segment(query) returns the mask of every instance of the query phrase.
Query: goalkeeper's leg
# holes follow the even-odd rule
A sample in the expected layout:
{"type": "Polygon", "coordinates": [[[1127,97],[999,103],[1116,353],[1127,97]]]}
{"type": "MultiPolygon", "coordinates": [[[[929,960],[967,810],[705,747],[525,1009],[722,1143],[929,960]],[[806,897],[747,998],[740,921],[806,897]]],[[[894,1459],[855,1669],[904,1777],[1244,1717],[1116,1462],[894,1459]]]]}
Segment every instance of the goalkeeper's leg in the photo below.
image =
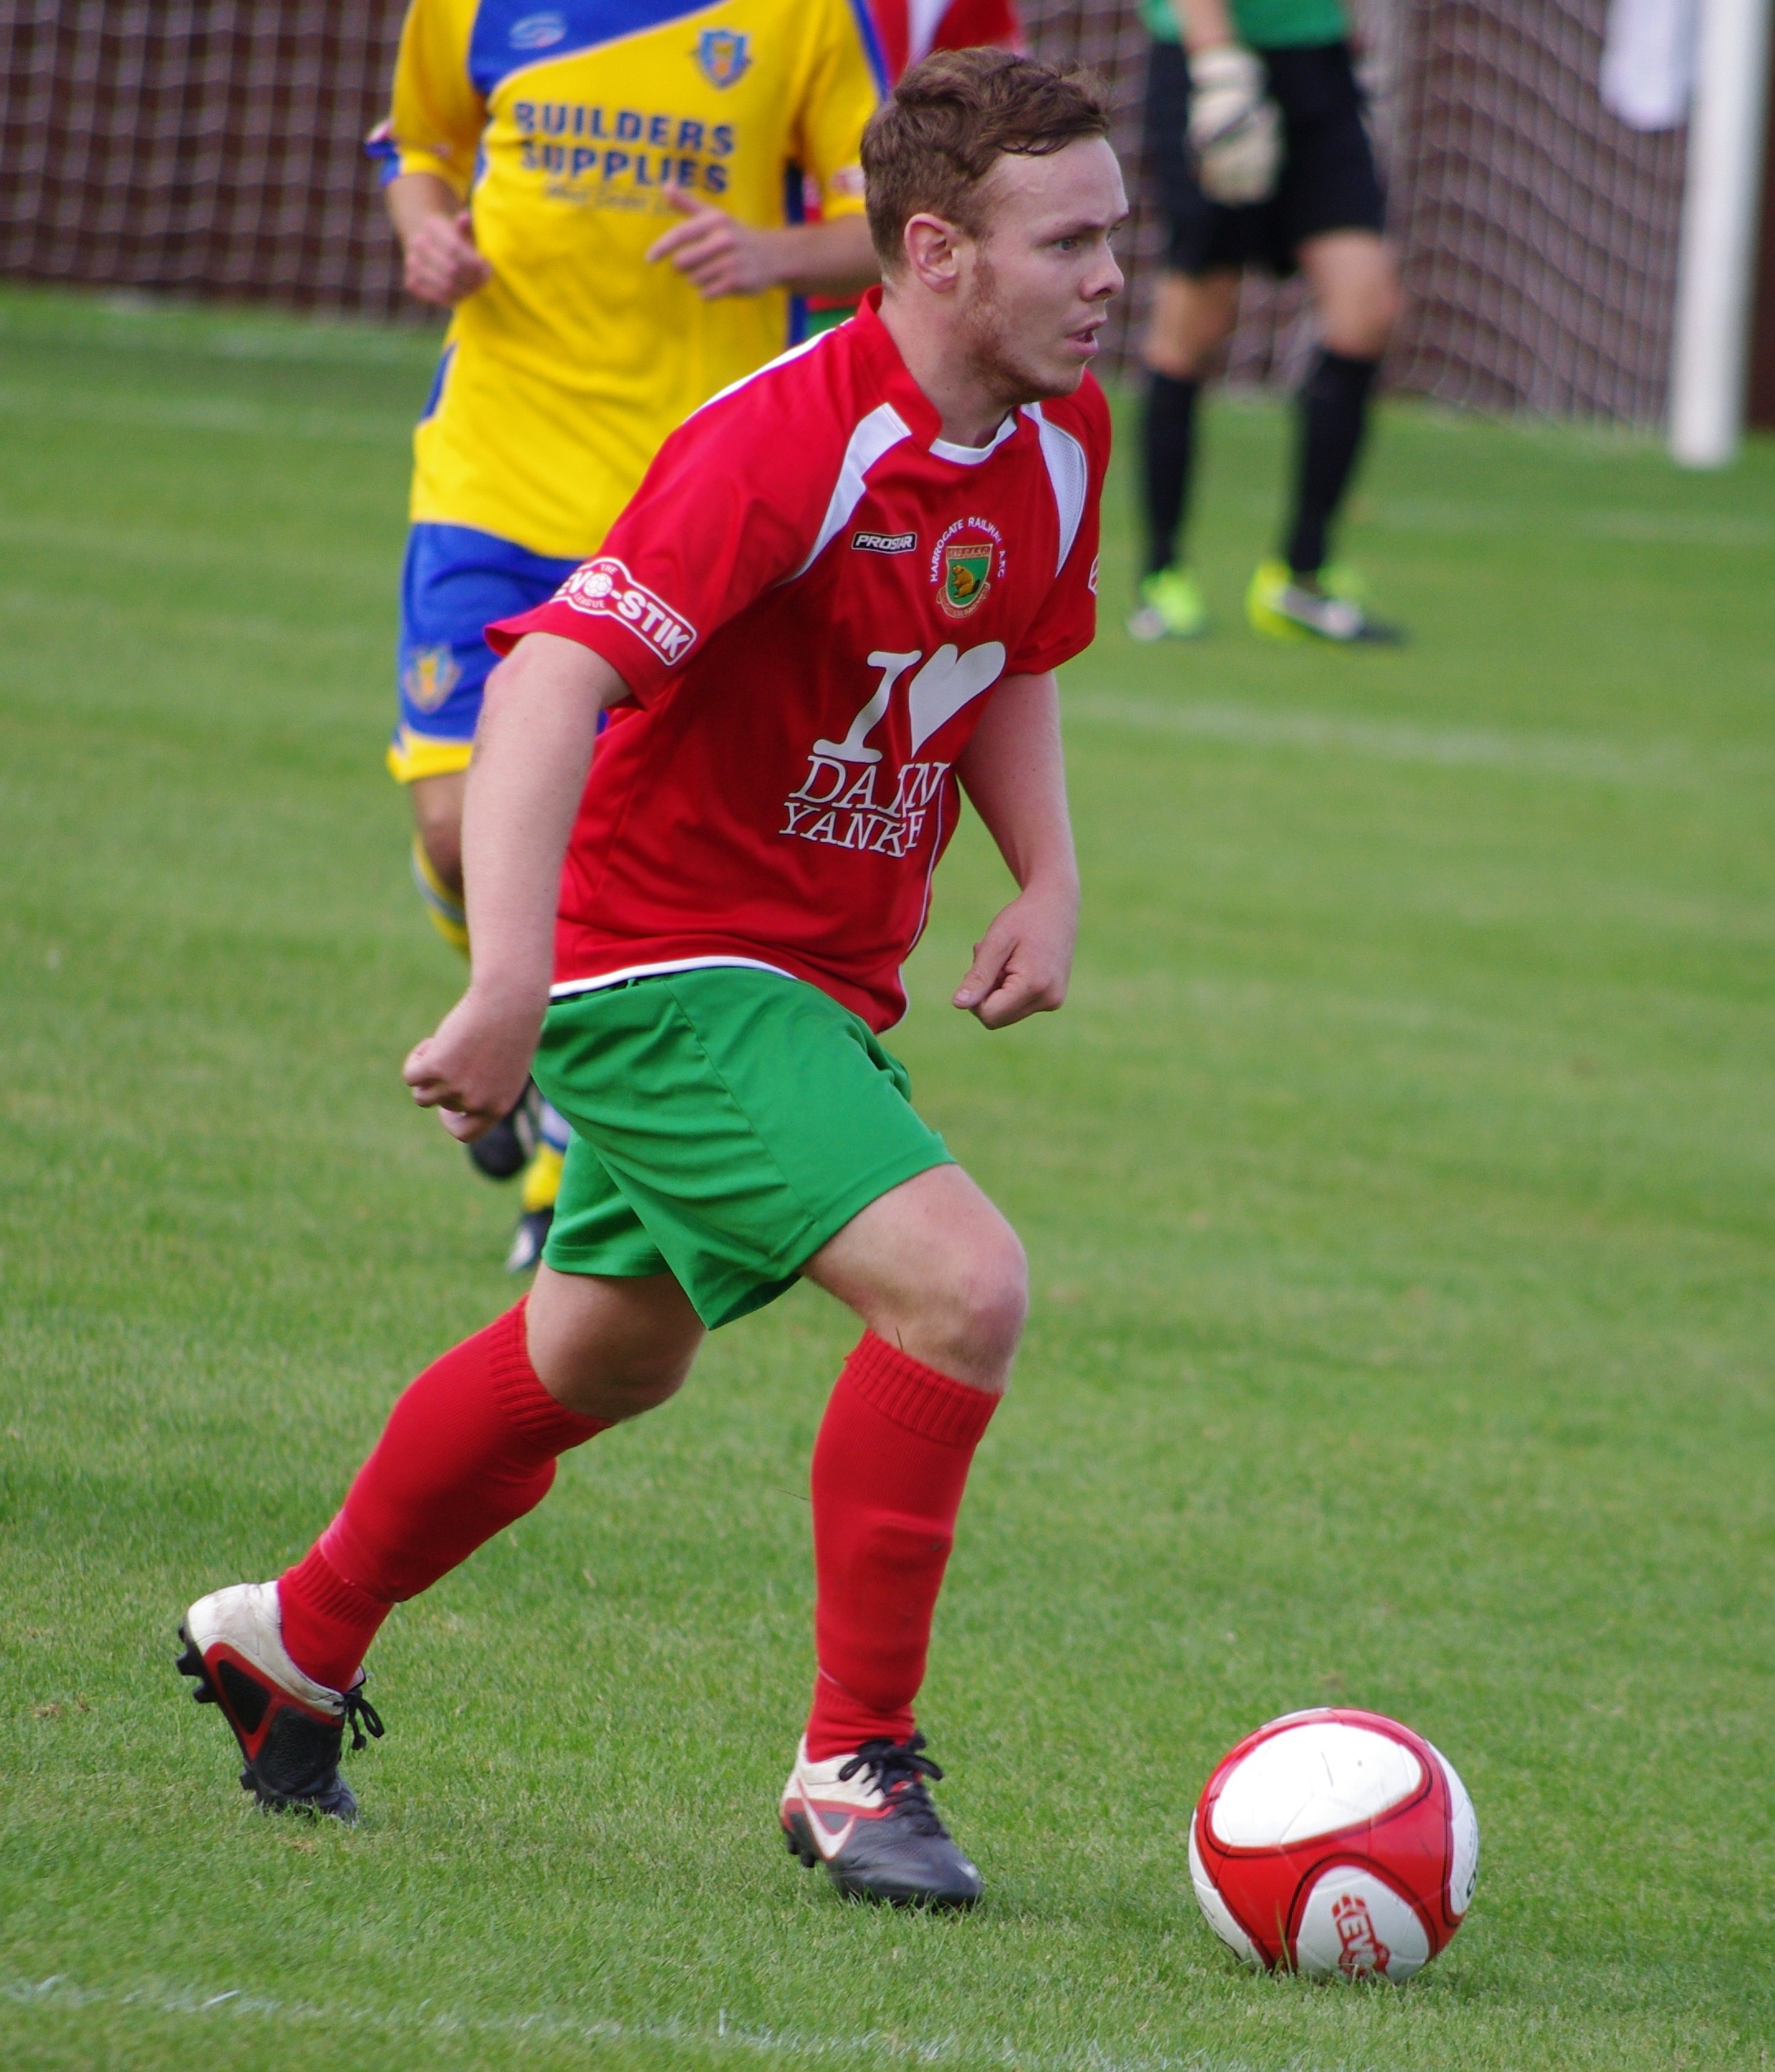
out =
{"type": "Polygon", "coordinates": [[[1300,445],[1287,556],[1296,579],[1314,580],[1329,558],[1329,531],[1344,499],[1367,433],[1373,380],[1397,317],[1400,294],[1397,266],[1382,238],[1366,230],[1345,229],[1307,240],[1299,250],[1301,264],[1320,307],[1324,342],[1301,392],[1300,445]]]}
{"type": "Polygon", "coordinates": [[[1373,383],[1398,313],[1399,287],[1396,263],[1382,238],[1372,230],[1349,229],[1331,231],[1302,243],[1299,260],[1320,306],[1324,340],[1300,392],[1295,481],[1282,558],[1260,566],[1252,586],[1249,609],[1255,629],[1282,639],[1315,636],[1340,644],[1397,639],[1397,629],[1374,619],[1364,608],[1349,576],[1330,567],[1330,531],[1348,491],[1368,428],[1373,383]]]}
{"type": "Polygon", "coordinates": [[[1144,560],[1137,606],[1128,624],[1135,638],[1194,638],[1206,630],[1206,609],[1183,546],[1196,449],[1195,427],[1202,379],[1235,326],[1240,278],[1231,269],[1218,269],[1197,277],[1169,269],[1159,277],[1142,354],[1148,374],[1142,435],[1142,511],[1144,535],[1144,560]]]}

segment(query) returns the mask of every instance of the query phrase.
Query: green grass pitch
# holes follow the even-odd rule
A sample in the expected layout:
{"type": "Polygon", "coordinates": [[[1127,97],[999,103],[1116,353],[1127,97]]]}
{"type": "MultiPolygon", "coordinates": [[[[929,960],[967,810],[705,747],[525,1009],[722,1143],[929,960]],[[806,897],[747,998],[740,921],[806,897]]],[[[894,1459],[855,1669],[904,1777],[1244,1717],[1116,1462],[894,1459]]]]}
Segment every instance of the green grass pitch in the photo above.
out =
{"type": "Polygon", "coordinates": [[[172,1674],[174,1622],[198,1591],[278,1571],[322,1523],[406,1377],[513,1297],[497,1266],[513,1209],[403,1097],[397,1067],[457,981],[407,884],[402,805],[382,772],[408,428],[428,378],[423,338],[9,292],[0,298],[0,2061],[14,2067],[969,2066],[1106,2072],[1768,2066],[1775,2059],[1771,1300],[1775,1152],[1775,449],[1715,478],[1681,477],[1645,442],[1389,410],[1347,542],[1416,644],[1361,655],[1260,647],[1238,622],[1241,582],[1271,537],[1287,424],[1268,407],[1215,410],[1201,541],[1218,631],[1199,649],[1136,649],[1118,626],[1130,577],[1125,482],[1114,485],[1102,639],[1066,677],[1087,905],[1075,992],[1064,1015],[991,1038],[944,1003],[1005,880],[973,826],[948,863],[899,1043],[927,1112],[1027,1235],[1035,1306],[1013,1398],[980,1454],[921,1713],[951,1779],[940,1799],[990,1884],[978,1916],[934,1920],[846,1908],[780,1848],[773,1813],[811,1673],[806,1455],[849,1325],[811,1290],[719,1335],[677,1404],[573,1457],[546,1506],[390,1623],[373,1660],[388,1738],[350,1766],[369,1816],[355,1833],[256,1817],[235,1784],[226,1734],[172,1674]],[[1197,1918],[1183,1859],[1187,1809],[1223,1749],[1271,1714],[1333,1699],[1396,1713],[1445,1748],[1473,1791],[1485,1840],[1477,1908],[1449,1953],[1406,1990],[1314,1987],[1240,1972],[1197,1918]]]}

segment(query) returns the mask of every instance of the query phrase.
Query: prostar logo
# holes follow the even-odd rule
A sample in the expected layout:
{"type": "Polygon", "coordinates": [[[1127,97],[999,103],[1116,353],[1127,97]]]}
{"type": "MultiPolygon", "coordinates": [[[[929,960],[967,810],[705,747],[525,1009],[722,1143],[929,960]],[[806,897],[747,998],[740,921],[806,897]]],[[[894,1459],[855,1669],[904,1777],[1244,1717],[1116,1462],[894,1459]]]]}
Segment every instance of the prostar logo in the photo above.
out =
{"type": "Polygon", "coordinates": [[[854,534],[851,544],[853,549],[884,554],[898,554],[916,552],[919,537],[915,530],[896,534],[859,530],[854,534]]]}
{"type": "Polygon", "coordinates": [[[635,578],[620,558],[606,556],[586,563],[564,582],[554,599],[585,615],[616,618],[669,666],[681,661],[698,639],[696,629],[682,615],[635,578]]]}

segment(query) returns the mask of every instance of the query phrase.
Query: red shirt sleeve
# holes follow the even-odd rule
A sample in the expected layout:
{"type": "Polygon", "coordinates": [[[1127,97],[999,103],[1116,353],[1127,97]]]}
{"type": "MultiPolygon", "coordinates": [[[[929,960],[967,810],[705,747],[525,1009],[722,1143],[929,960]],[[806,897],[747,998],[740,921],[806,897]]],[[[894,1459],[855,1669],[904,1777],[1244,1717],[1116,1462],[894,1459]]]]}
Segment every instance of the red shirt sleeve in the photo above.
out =
{"type": "Polygon", "coordinates": [[[819,440],[803,442],[801,466],[785,465],[783,426],[769,373],[694,414],[664,442],[637,492],[611,528],[599,554],[579,567],[547,603],[487,627],[488,644],[503,656],[526,634],[545,631],[577,641],[600,653],[620,674],[639,704],[659,696],[673,674],[724,625],[798,566],[816,535],[831,482],[818,474],[819,440]]]}
{"type": "Polygon", "coordinates": [[[953,0],[938,26],[932,48],[944,50],[958,50],[984,45],[1021,49],[1024,45],[1014,0],[953,0]]]}
{"type": "Polygon", "coordinates": [[[1072,544],[1034,622],[1006,664],[1006,673],[1037,674],[1055,668],[1089,646],[1095,636],[1099,546],[1100,501],[1111,449],[1111,422],[1106,402],[1097,382],[1089,374],[1073,397],[1042,404],[1042,412],[1052,427],[1068,435],[1083,450],[1085,466],[1083,505],[1072,544]]]}

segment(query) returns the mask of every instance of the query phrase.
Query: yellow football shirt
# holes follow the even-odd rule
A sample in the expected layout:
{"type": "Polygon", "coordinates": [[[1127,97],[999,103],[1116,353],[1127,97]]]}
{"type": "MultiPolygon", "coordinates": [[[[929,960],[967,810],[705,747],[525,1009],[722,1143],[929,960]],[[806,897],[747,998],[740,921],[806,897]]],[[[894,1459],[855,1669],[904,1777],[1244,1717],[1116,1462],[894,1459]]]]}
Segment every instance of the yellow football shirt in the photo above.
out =
{"type": "Polygon", "coordinates": [[[771,359],[788,343],[789,298],[781,292],[707,302],[669,262],[648,263],[646,249],[681,216],[667,197],[676,185],[761,228],[796,221],[804,178],[816,187],[826,217],[861,211],[860,135],[880,95],[873,43],[859,0],[726,0],[697,7],[646,0],[412,0],[401,40],[385,154],[395,171],[438,174],[467,199],[493,279],[454,311],[432,404],[416,431],[412,518],[481,528],[545,556],[585,557],[595,551],[668,433],[711,395],[771,359]]]}

